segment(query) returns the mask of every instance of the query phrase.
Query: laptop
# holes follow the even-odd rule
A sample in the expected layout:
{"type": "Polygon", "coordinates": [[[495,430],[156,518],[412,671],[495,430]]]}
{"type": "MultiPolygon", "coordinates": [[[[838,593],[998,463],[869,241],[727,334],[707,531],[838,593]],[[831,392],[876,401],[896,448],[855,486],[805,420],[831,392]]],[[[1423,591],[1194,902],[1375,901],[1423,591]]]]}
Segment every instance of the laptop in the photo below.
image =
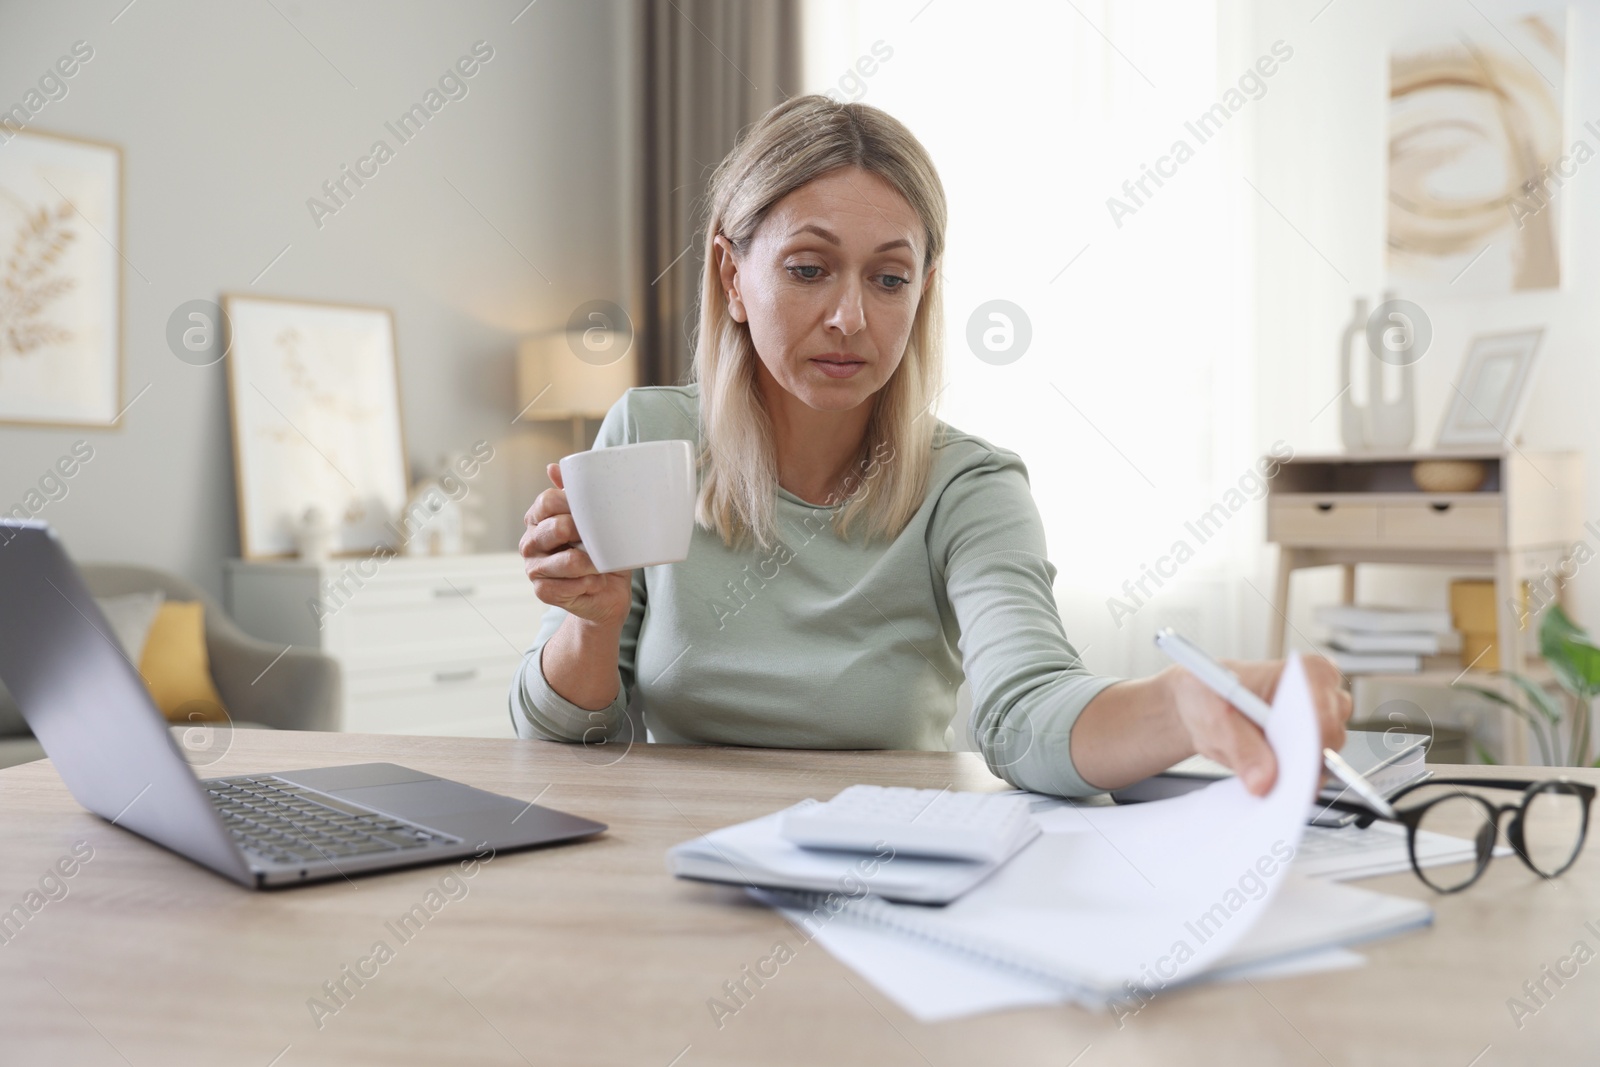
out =
{"type": "MultiPolygon", "coordinates": [[[[1382,731],[1357,727],[1349,729],[1340,755],[1388,800],[1407,786],[1433,776],[1425,761],[1431,739],[1428,735],[1409,733],[1392,728],[1382,731]]],[[[1234,774],[1230,769],[1203,756],[1192,756],[1159,774],[1111,792],[1116,803],[1132,803],[1165,799],[1192,791],[1234,774]]],[[[1351,825],[1359,816],[1329,806],[1329,801],[1357,799],[1342,782],[1332,781],[1322,787],[1318,800],[1312,803],[1308,825],[1334,828],[1351,825]]]]}
{"type": "Polygon", "coordinates": [[[43,521],[0,519],[0,674],[28,724],[78,803],[97,815],[252,889],[293,885],[451,860],[584,838],[606,830],[604,824],[392,764],[376,763],[200,780],[187,763],[165,720],[53,531],[43,521]]]}

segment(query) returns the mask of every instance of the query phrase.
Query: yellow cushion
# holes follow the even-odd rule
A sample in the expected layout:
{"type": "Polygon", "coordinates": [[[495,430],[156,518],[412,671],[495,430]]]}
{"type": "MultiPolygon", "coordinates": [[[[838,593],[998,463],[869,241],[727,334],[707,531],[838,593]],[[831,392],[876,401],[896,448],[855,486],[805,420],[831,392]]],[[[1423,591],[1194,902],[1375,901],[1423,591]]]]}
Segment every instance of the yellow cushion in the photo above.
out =
{"type": "Polygon", "coordinates": [[[203,603],[197,602],[167,602],[162,604],[150,628],[139,666],[154,701],[170,722],[212,722],[229,720],[210,673],[204,630],[203,603]]]}

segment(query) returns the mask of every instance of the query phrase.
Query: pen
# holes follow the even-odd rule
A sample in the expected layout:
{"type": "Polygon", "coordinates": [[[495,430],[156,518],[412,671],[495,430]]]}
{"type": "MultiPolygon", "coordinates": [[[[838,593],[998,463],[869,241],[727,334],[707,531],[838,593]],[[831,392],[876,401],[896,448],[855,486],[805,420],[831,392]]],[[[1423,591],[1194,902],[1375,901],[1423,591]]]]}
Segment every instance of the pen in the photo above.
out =
{"type": "MultiPolygon", "coordinates": [[[[1206,685],[1258,726],[1265,729],[1270,707],[1257,694],[1245,687],[1239,678],[1194,644],[1168,627],[1158,631],[1154,639],[1158,648],[1171,659],[1188,670],[1206,685]]],[[[1393,819],[1397,816],[1393,808],[1378,791],[1335,750],[1325,747],[1322,752],[1325,767],[1340,779],[1372,809],[1387,818],[1393,819]]]]}

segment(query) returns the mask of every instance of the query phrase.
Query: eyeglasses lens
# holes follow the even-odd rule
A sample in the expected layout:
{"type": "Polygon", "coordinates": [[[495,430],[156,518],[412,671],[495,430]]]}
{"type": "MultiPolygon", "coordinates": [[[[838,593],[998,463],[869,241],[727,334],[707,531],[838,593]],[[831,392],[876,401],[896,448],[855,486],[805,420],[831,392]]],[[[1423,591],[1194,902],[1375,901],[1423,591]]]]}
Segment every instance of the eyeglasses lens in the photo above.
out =
{"type": "Polygon", "coordinates": [[[1424,882],[1443,892],[1454,892],[1475,880],[1490,860],[1496,838],[1496,824],[1492,809],[1477,797],[1458,793],[1442,795],[1425,810],[1418,826],[1419,833],[1429,832],[1442,834],[1470,841],[1473,847],[1473,858],[1461,862],[1425,867],[1420,872],[1424,882]]]}
{"type": "Polygon", "coordinates": [[[1563,783],[1549,782],[1527,801],[1522,822],[1522,836],[1527,858],[1533,868],[1546,877],[1552,877],[1564,871],[1573,861],[1581,844],[1584,830],[1585,806],[1581,798],[1563,783]]]}

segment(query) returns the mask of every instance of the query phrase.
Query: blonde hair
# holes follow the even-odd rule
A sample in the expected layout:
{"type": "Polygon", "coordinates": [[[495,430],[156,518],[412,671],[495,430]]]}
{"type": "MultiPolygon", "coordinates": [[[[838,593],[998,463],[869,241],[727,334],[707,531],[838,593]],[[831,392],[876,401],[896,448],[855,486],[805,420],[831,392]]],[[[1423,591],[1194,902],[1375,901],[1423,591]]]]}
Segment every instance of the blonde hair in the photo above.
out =
{"type": "MultiPolygon", "coordinates": [[[[714,239],[720,233],[742,254],[772,207],[792,191],[840,167],[855,166],[880,176],[902,194],[924,224],[926,247],[922,272],[937,263],[944,246],[947,211],[943,188],[929,154],[904,125],[880,109],[858,103],[839,103],[821,95],[803,95],[783,101],[752,126],[716,169],[710,184],[703,281],[693,375],[700,385],[701,483],[696,510],[696,521],[734,548],[751,538],[764,549],[776,542],[776,459],[770,420],[756,387],[757,354],[747,324],[732,319],[717,272],[714,239]]],[[[890,380],[876,393],[863,445],[833,526],[840,537],[858,521],[872,537],[894,538],[918,511],[926,495],[936,420],[932,410],[942,378],[942,271],[936,271],[920,298],[903,358],[890,380]]]]}

